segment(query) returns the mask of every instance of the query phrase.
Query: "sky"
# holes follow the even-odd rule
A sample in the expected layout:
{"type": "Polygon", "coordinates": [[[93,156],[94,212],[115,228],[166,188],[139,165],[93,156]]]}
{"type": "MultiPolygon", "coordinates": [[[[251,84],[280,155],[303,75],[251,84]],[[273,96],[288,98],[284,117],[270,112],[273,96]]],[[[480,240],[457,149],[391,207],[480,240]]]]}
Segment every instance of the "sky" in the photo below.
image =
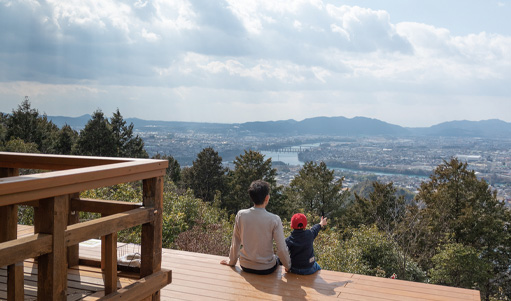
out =
{"type": "Polygon", "coordinates": [[[349,0],[343,1],[313,0],[165,0],[146,1],[88,0],[45,1],[23,0],[16,1],[0,0],[0,112],[10,113],[28,96],[34,109],[51,116],[79,116],[101,110],[109,117],[118,108],[123,116],[152,120],[228,123],[293,119],[298,121],[317,116],[369,117],[405,127],[425,127],[447,121],[500,119],[511,123],[511,0],[349,0]]]}

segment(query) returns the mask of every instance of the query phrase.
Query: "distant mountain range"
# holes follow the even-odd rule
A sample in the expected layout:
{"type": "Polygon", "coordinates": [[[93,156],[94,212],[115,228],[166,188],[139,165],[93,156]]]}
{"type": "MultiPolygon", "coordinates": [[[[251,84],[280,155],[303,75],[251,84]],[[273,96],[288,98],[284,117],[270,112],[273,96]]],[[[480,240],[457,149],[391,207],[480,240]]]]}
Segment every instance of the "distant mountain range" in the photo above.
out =
{"type": "MultiPolygon", "coordinates": [[[[241,134],[254,135],[262,134],[275,136],[282,135],[290,136],[301,135],[355,136],[379,136],[383,135],[394,136],[431,136],[464,137],[511,138],[511,123],[495,119],[480,121],[453,121],[441,123],[430,127],[409,128],[391,124],[380,120],[363,117],[346,118],[342,117],[316,117],[306,119],[301,121],[289,120],[258,122],[251,122],[231,124],[223,123],[210,123],[190,122],[158,121],[144,120],[136,118],[127,118],[126,122],[134,124],[135,129],[143,131],[156,128],[169,131],[187,131],[191,130],[199,132],[220,133],[227,131],[235,131],[241,134]]],[[[60,127],[67,124],[76,129],[82,129],[90,119],[91,115],[84,115],[79,117],[49,116],[47,117],[60,127]]]]}

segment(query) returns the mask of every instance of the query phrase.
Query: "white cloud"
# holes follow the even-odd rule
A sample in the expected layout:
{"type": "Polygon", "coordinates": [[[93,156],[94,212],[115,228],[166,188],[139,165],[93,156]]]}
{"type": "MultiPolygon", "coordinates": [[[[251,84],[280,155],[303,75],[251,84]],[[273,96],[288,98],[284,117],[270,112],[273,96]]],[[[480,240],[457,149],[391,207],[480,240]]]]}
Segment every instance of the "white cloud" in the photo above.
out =
{"type": "Polygon", "coordinates": [[[143,8],[147,6],[148,2],[149,1],[136,0],[138,1],[134,3],[134,7],[139,8],[143,8]]]}
{"type": "Polygon", "coordinates": [[[155,42],[161,39],[162,38],[158,35],[152,32],[148,32],[144,27],[142,30],[142,37],[148,41],[149,42],[155,42]]]}
{"type": "MultiPolygon", "coordinates": [[[[475,99],[494,99],[497,105],[511,93],[508,83],[511,79],[511,36],[481,31],[465,35],[454,35],[450,29],[414,21],[393,23],[390,12],[366,7],[341,5],[333,1],[308,0],[262,1],[237,0],[213,1],[162,0],[129,2],[112,0],[28,1],[9,2],[0,0],[0,22],[8,29],[0,32],[0,97],[23,97],[26,93],[34,99],[60,99],[59,92],[68,100],[79,94],[83,102],[89,94],[92,103],[100,105],[100,98],[120,106],[122,96],[135,106],[137,100],[147,100],[146,93],[157,98],[155,92],[168,93],[167,102],[177,102],[170,107],[193,119],[193,114],[183,113],[187,101],[212,110],[220,104],[241,110],[263,101],[274,111],[273,119],[313,117],[307,114],[379,117],[373,111],[391,115],[383,103],[392,103],[391,108],[413,110],[413,106],[426,110],[428,98],[442,99],[441,103],[459,106],[463,95],[470,99],[470,106],[477,107],[475,99]],[[207,100],[218,105],[210,107],[207,100]]],[[[194,109],[189,109],[199,116],[207,116],[194,109]]]]}
{"type": "Polygon", "coordinates": [[[51,0],[47,1],[53,10],[53,15],[55,23],[59,25],[59,28],[63,28],[66,25],[71,25],[75,24],[81,26],[99,27],[105,29],[108,23],[109,24],[127,34],[130,32],[130,15],[131,11],[130,7],[122,3],[110,0],[90,0],[86,1],[82,0],[72,0],[64,1],[51,0]]]}
{"type": "Polygon", "coordinates": [[[170,30],[171,31],[178,31],[183,30],[198,29],[198,25],[196,23],[196,15],[189,1],[183,0],[155,0],[153,4],[156,11],[153,22],[155,27],[162,31],[170,30]]]}
{"type": "Polygon", "coordinates": [[[319,80],[324,83],[326,83],[326,78],[331,75],[331,71],[330,73],[328,70],[318,67],[312,67],[312,71],[315,77],[319,80]]]}

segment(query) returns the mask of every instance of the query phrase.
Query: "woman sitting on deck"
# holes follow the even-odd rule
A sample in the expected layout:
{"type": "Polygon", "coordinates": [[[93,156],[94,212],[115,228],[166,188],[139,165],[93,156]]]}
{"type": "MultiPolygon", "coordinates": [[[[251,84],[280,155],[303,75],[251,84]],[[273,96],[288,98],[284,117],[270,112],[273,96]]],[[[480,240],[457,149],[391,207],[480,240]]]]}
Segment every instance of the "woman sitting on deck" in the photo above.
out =
{"type": "Polygon", "coordinates": [[[269,184],[261,180],[252,182],[248,191],[254,206],[248,209],[240,210],[236,215],[232,241],[230,249],[229,260],[222,260],[220,264],[234,266],[239,258],[241,267],[245,272],[266,275],[274,272],[280,263],[288,270],[291,266],[291,262],[283,231],[283,226],[280,217],[265,210],[270,198],[269,191],[269,184]],[[275,255],[273,249],[273,239],[276,243],[278,256],[275,255]]]}

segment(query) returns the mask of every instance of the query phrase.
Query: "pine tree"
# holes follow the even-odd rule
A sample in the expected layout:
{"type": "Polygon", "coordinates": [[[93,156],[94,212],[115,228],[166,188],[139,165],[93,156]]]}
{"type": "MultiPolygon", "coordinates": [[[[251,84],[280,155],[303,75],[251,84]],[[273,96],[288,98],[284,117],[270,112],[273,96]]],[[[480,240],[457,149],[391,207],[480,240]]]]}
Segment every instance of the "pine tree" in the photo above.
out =
{"type": "Polygon", "coordinates": [[[7,130],[5,137],[6,141],[14,139],[20,139],[26,143],[34,143],[37,147],[38,151],[44,153],[54,153],[54,144],[55,146],[58,131],[58,127],[50,121],[48,120],[46,115],[40,115],[37,109],[32,109],[28,97],[25,97],[24,101],[18,106],[17,110],[13,110],[11,115],[7,117],[5,122],[7,130]]]}
{"type": "MultiPolygon", "coordinates": [[[[423,240],[421,247],[427,250],[441,250],[443,245],[452,243],[472,248],[479,253],[482,260],[491,270],[479,272],[483,275],[492,275],[482,280],[474,276],[472,283],[483,293],[484,299],[489,300],[491,296],[498,293],[503,281],[509,282],[509,268],[511,264],[511,235],[509,226],[511,222],[511,213],[509,208],[505,207],[504,202],[497,200],[496,191],[492,191],[485,180],[479,180],[473,170],[468,170],[467,165],[454,158],[450,162],[445,161],[436,168],[429,181],[422,183],[417,196],[417,201],[422,204],[423,240]]],[[[428,268],[433,267],[431,263],[428,268]]]]}
{"type": "Polygon", "coordinates": [[[148,156],[145,150],[143,141],[138,135],[134,137],[133,130],[133,124],[127,125],[117,108],[110,121],[106,118],[101,110],[95,111],[83,130],[80,131],[80,135],[74,152],[81,155],[96,156],[122,157],[141,158],[147,158],[148,156]]]}
{"type": "Polygon", "coordinates": [[[25,100],[18,106],[17,110],[13,110],[12,113],[7,120],[7,140],[14,138],[18,138],[22,140],[27,143],[33,142],[37,145],[42,145],[42,135],[41,131],[38,126],[39,113],[36,109],[32,109],[28,97],[25,97],[25,100]]]}
{"type": "Polygon", "coordinates": [[[375,181],[372,184],[372,191],[369,192],[369,198],[363,197],[356,193],[354,202],[349,207],[346,220],[348,220],[348,224],[352,226],[358,226],[362,224],[369,226],[375,223],[379,230],[388,233],[393,233],[394,230],[404,217],[406,213],[406,204],[404,196],[397,196],[396,189],[392,183],[385,184],[375,181]]]}
{"type": "Polygon", "coordinates": [[[291,182],[289,187],[285,192],[296,211],[304,210],[306,213],[310,213],[319,216],[328,216],[332,218],[339,217],[342,211],[348,196],[349,192],[342,190],[342,178],[335,181],[334,171],[329,169],[324,162],[317,163],[310,161],[305,163],[299,173],[291,182]]]}
{"type": "Polygon", "coordinates": [[[0,147],[4,145],[5,145],[7,134],[7,123],[8,115],[1,112],[0,113],[0,147]]]}
{"type": "Polygon", "coordinates": [[[234,213],[243,208],[248,208],[252,206],[248,193],[248,189],[251,183],[256,180],[264,180],[270,184],[270,202],[267,209],[273,212],[278,213],[282,199],[281,192],[281,188],[277,186],[275,177],[276,177],[277,170],[273,168],[271,158],[265,160],[263,155],[259,152],[250,150],[246,151],[245,149],[244,153],[236,157],[234,161],[234,170],[229,173],[229,196],[223,199],[222,205],[230,212],[234,213]]]}
{"type": "Polygon", "coordinates": [[[227,169],[222,166],[222,159],[214,149],[210,147],[204,149],[197,155],[197,159],[193,163],[191,168],[184,174],[183,179],[185,186],[193,190],[196,197],[201,199],[206,202],[214,202],[217,192],[224,193],[226,188],[226,175],[227,169]]]}
{"type": "Polygon", "coordinates": [[[71,154],[73,150],[73,148],[78,138],[78,133],[69,126],[70,125],[65,124],[60,130],[58,133],[58,136],[55,148],[56,153],[61,154],[71,154]]]}
{"type": "Polygon", "coordinates": [[[177,185],[181,180],[181,168],[179,163],[174,157],[170,155],[165,155],[157,154],[152,157],[152,159],[159,159],[168,160],[169,164],[168,168],[166,170],[166,174],[170,179],[173,183],[177,185]]]}
{"type": "Polygon", "coordinates": [[[80,137],[78,138],[77,145],[75,152],[80,155],[93,156],[105,156],[114,157],[118,155],[118,146],[116,138],[113,133],[111,126],[101,110],[96,110],[91,117],[91,120],[88,121],[83,130],[80,131],[80,137]]]}
{"type": "Polygon", "coordinates": [[[149,157],[144,148],[144,144],[142,139],[137,135],[135,137],[133,131],[134,127],[133,122],[126,126],[126,122],[123,118],[118,108],[113,114],[113,115],[110,119],[110,123],[115,141],[117,157],[145,158],[149,157]]]}

